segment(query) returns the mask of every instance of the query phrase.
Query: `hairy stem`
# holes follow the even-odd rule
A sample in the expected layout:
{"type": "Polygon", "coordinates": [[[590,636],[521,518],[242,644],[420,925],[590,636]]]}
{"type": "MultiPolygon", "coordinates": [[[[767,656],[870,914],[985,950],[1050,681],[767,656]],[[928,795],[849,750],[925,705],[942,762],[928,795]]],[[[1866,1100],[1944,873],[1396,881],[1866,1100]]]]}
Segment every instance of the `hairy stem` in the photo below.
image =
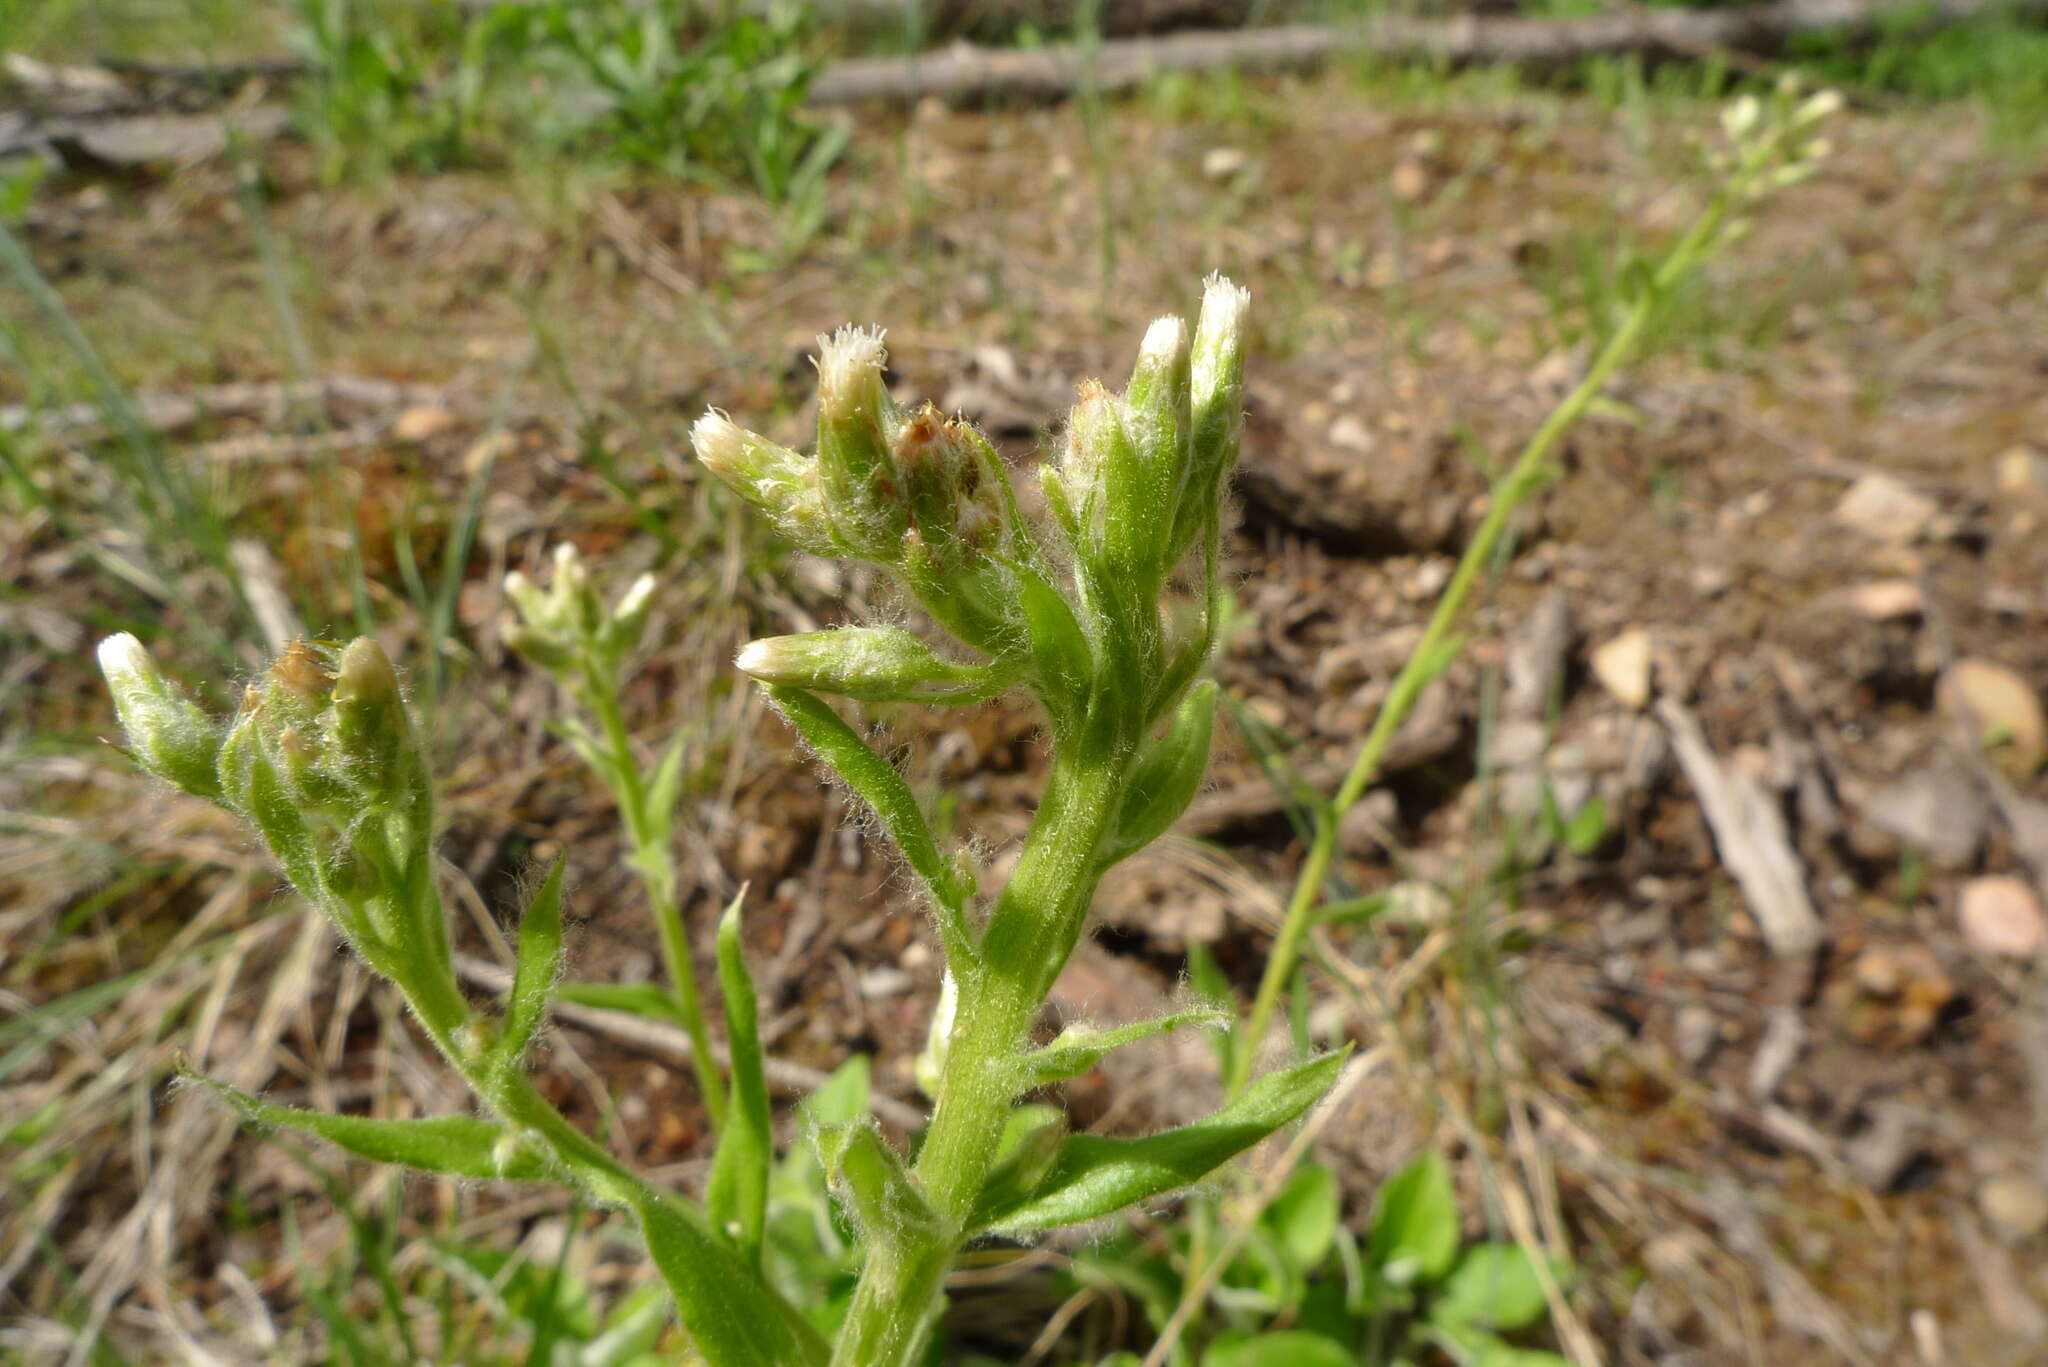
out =
{"type": "Polygon", "coordinates": [[[966,1223],[993,1164],[1014,1090],[1012,1064],[1051,985],[1077,941],[1096,884],[1095,859],[1115,812],[1123,781],[1122,763],[1111,756],[1074,761],[1060,756],[1026,847],[992,914],[984,938],[983,970],[962,984],[961,1006],[940,1079],[934,1115],[915,1172],[940,1225],[933,1233],[879,1231],[832,1358],[835,1367],[895,1367],[913,1360],[939,1310],[943,1277],[967,1231],[966,1223]]]}

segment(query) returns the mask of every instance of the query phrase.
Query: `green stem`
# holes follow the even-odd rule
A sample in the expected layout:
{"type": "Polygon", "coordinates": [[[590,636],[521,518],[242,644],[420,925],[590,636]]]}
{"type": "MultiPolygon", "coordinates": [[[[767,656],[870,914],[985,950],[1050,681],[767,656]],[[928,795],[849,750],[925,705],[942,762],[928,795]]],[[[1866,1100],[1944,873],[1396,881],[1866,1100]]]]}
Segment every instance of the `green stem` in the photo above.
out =
{"type": "Polygon", "coordinates": [[[1723,190],[1664,259],[1653,278],[1599,352],[1579,385],[1551,412],[1498,485],[1491,506],[1465,550],[1420,639],[1403,666],[1335,797],[1318,812],[1310,848],[1264,971],[1248,1021],[1234,1034],[1228,1093],[1233,1098],[1242,1093],[1285,986],[1290,981],[1335,855],[1339,822],[1375,777],[1389,743],[1425,688],[1444,667],[1443,648],[1482,570],[1489,564],[1514,512],[1539,485],[1542,465],[1559,439],[1575,424],[1630,353],[1663,300],[1707,252],[1734,202],[1734,192],[1723,190]]]}
{"type": "Polygon", "coordinates": [[[723,1130],[726,1110],[725,1090],[714,1060],[687,934],[675,894],[676,875],[670,850],[649,840],[649,833],[664,827],[647,808],[648,795],[622,716],[615,675],[603,666],[586,666],[584,692],[603,729],[610,765],[606,776],[623,815],[632,849],[631,863],[646,890],[670,987],[669,996],[672,1015],[692,1041],[693,1067],[703,1102],[714,1131],[723,1130]]]}
{"type": "Polygon", "coordinates": [[[1015,1087],[1010,1068],[1050,987],[1078,939],[1096,885],[1095,858],[1116,811],[1123,781],[1123,763],[1109,754],[1078,761],[1056,756],[1053,775],[1024,851],[991,916],[983,938],[983,970],[961,985],[961,1012],[948,1045],[932,1120],[914,1173],[939,1220],[935,1231],[908,1230],[893,1247],[879,1231],[833,1354],[833,1367],[897,1367],[914,1359],[939,1311],[943,1278],[967,1232],[966,1223],[994,1162],[1015,1087]]]}

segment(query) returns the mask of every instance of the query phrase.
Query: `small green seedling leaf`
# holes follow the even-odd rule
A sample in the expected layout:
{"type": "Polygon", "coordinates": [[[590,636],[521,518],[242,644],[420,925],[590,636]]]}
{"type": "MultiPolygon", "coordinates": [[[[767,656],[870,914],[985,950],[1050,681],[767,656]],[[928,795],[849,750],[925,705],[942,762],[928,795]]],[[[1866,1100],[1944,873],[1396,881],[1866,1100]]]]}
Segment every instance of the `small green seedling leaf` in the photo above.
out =
{"type": "Polygon", "coordinates": [[[1290,1268],[1303,1275],[1319,1266],[1328,1255],[1338,1227],[1340,1199],[1335,1174],[1328,1168],[1312,1162],[1300,1165],[1261,1219],[1271,1231],[1290,1268]]]}
{"type": "Polygon", "coordinates": [[[758,1029],[757,999],[743,956],[739,935],[741,906],[746,892],[743,887],[723,913],[717,932],[718,970],[725,1006],[730,1056],[730,1101],[707,1185],[706,1203],[714,1224],[734,1239],[749,1262],[758,1265],[766,1215],[767,1180],[773,1157],[771,1114],[758,1029]]]}
{"type": "Polygon", "coordinates": [[[1340,1052],[1264,1076],[1241,1097],[1196,1124],[1131,1141],[1079,1134],[1066,1140],[1046,1177],[1025,1201],[1007,1209],[988,1211],[984,1228],[1006,1230],[1047,1229],[1098,1218],[1194,1182],[1309,1109],[1332,1084],[1345,1055],[1340,1052]]]}
{"type": "Polygon", "coordinates": [[[1205,1006],[1107,1029],[1081,1025],[1070,1026],[1047,1045],[1022,1055],[1017,1061],[1016,1090],[1022,1092],[1077,1077],[1091,1070],[1110,1052],[1135,1042],[1189,1025],[1215,1030],[1227,1029],[1232,1018],[1221,1009],[1205,1006]]]}
{"type": "Polygon", "coordinates": [[[228,1103],[248,1122],[262,1128],[283,1129],[323,1139],[363,1158],[456,1177],[524,1181],[552,1181],[558,1174],[548,1159],[518,1140],[515,1132],[494,1122],[471,1116],[450,1116],[411,1120],[397,1120],[328,1114],[267,1103],[209,1078],[195,1080],[228,1103]]]}
{"type": "Polygon", "coordinates": [[[1449,1170],[1440,1154],[1425,1153],[1393,1176],[1380,1190],[1368,1246],[1383,1278],[1399,1287],[1440,1279],[1455,1261],[1459,1242],[1459,1218],[1449,1170]]]}
{"type": "Polygon", "coordinates": [[[514,981],[506,1001],[503,1034],[497,1050],[500,1066],[512,1068],[523,1058],[546,1013],[560,965],[563,945],[562,884],[565,861],[558,858],[528,905],[520,923],[514,981]]]}
{"type": "Polygon", "coordinates": [[[1486,1243],[1467,1250],[1429,1304],[1430,1317],[1441,1323],[1459,1323],[1500,1330],[1516,1329],[1536,1323],[1547,1313],[1548,1305],[1534,1261],[1521,1246],[1510,1243],[1486,1243]]]}
{"type": "Polygon", "coordinates": [[[1359,1360],[1355,1353],[1341,1344],[1322,1335],[1300,1330],[1290,1330],[1249,1337],[1233,1337],[1220,1340],[1209,1348],[1201,1358],[1201,1367],[1355,1367],[1359,1360]]]}
{"type": "Polygon", "coordinates": [[[1564,825],[1563,842],[1570,851],[1581,856],[1590,856],[1604,843],[1608,832],[1607,810],[1604,802],[1597,794],[1589,797],[1564,825]]]}

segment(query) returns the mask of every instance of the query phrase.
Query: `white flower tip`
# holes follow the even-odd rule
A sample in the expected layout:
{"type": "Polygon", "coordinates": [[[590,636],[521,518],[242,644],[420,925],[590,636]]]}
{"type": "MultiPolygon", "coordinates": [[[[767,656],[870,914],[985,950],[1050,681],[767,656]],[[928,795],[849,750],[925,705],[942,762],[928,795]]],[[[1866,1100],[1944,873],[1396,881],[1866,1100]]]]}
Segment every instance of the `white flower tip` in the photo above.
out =
{"type": "Polygon", "coordinates": [[[735,657],[735,666],[742,672],[750,675],[759,676],[769,671],[772,667],[776,653],[770,639],[757,639],[746,644],[735,657]]]}
{"type": "Polygon", "coordinates": [[[1176,316],[1164,316],[1151,323],[1141,343],[1141,356],[1148,358],[1171,358],[1177,356],[1187,345],[1187,328],[1184,320],[1176,316]]]}
{"type": "Polygon", "coordinates": [[[852,398],[858,395],[863,384],[877,382],[886,363],[883,328],[859,328],[849,324],[817,339],[820,350],[816,363],[820,378],[820,389],[824,395],[852,398]]]}
{"type": "Polygon", "coordinates": [[[633,581],[622,596],[614,612],[615,617],[624,618],[633,616],[645,607],[655,590],[656,580],[652,573],[644,573],[633,581]]]}
{"type": "Polygon", "coordinates": [[[101,671],[110,681],[152,676],[156,672],[153,660],[137,638],[130,633],[122,632],[104,639],[97,648],[97,658],[101,671]]]}
{"type": "Polygon", "coordinates": [[[517,599],[522,597],[532,589],[531,583],[522,571],[515,570],[508,573],[503,579],[503,589],[507,596],[517,599]]]}
{"type": "Polygon", "coordinates": [[[694,424],[691,431],[691,442],[699,460],[715,473],[735,471],[739,466],[746,447],[745,433],[724,412],[709,408],[694,424]]]}
{"type": "Polygon", "coordinates": [[[1250,290],[1237,285],[1219,273],[1213,273],[1205,280],[1202,308],[1202,322],[1208,323],[1213,313],[1217,324],[1234,327],[1239,324],[1251,301],[1250,290]]]}

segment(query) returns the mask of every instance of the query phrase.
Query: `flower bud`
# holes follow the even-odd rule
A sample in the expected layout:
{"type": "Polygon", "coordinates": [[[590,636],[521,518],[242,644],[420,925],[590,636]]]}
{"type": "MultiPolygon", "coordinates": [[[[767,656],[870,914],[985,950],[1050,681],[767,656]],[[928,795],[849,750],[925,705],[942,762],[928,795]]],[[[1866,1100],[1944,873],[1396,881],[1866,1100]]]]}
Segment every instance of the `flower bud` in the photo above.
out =
{"type": "Polygon", "coordinates": [[[865,701],[959,701],[992,696],[1008,677],[986,667],[956,665],[940,658],[917,637],[898,627],[854,627],[761,639],[747,643],[734,662],[740,670],[766,683],[836,694],[865,701]]]}
{"type": "Polygon", "coordinates": [[[886,562],[893,560],[907,521],[907,507],[887,448],[898,418],[882,380],[886,356],[882,333],[848,326],[819,339],[817,461],[829,512],[840,538],[861,557],[886,562]]]}
{"type": "Polygon", "coordinates": [[[821,555],[837,555],[846,552],[826,511],[821,478],[815,461],[736,425],[723,413],[709,409],[691,429],[692,446],[702,466],[735,493],[767,514],[780,532],[804,550],[821,555]]]}
{"type": "Polygon", "coordinates": [[[1060,481],[1073,521],[1078,556],[1100,563],[1105,547],[1110,485],[1117,481],[1110,472],[1119,467],[1127,470],[1136,460],[1136,453],[1124,427],[1119,402],[1096,381],[1083,381],[1070,417],[1060,467],[1060,481]]]}
{"type": "Polygon", "coordinates": [[[933,405],[927,404],[902,425],[893,445],[893,461],[904,488],[911,526],[941,559],[956,559],[987,546],[1001,526],[1004,508],[986,461],[996,458],[984,439],[969,424],[946,420],[933,405]]]}
{"type": "Polygon", "coordinates": [[[650,616],[657,581],[651,573],[643,573],[631,583],[612,609],[607,629],[607,644],[614,655],[623,655],[637,648],[645,634],[650,616]]]}
{"type": "Polygon", "coordinates": [[[222,729],[185,693],[162,675],[146,650],[133,635],[123,632],[103,640],[96,653],[134,757],[147,771],[196,796],[218,801],[220,794],[215,762],[222,745],[222,729]]]}

